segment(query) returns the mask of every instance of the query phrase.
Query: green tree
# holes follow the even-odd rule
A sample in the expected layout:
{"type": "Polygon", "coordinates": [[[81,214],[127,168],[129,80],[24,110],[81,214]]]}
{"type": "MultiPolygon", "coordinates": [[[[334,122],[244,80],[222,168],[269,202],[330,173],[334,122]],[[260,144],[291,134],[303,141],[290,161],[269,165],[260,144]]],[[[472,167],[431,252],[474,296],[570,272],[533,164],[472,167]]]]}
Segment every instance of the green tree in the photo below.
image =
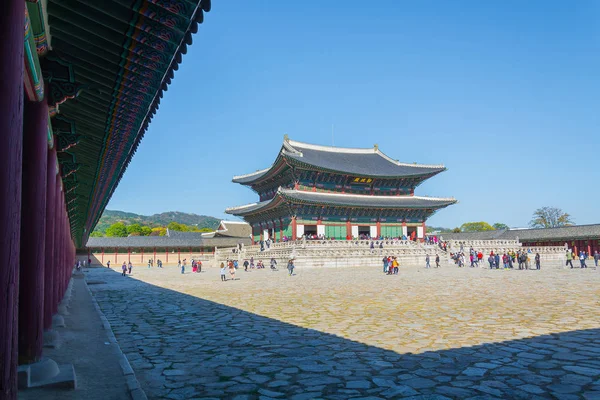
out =
{"type": "Polygon", "coordinates": [[[106,236],[109,237],[127,237],[128,235],[126,226],[121,222],[117,222],[109,226],[106,230],[106,236]]]}
{"type": "Polygon", "coordinates": [[[481,221],[479,222],[470,222],[462,224],[460,228],[462,233],[463,232],[470,232],[487,231],[494,230],[494,228],[490,224],[486,222],[481,221]]]}
{"type": "Polygon", "coordinates": [[[174,231],[188,232],[190,230],[188,226],[175,222],[171,222],[167,225],[167,229],[174,231]]]}
{"type": "Polygon", "coordinates": [[[548,228],[566,226],[573,225],[574,222],[569,214],[562,211],[562,209],[554,207],[543,207],[536,210],[533,215],[532,219],[529,224],[531,228],[548,228]]]}
{"type": "Polygon", "coordinates": [[[152,232],[151,232],[150,236],[165,236],[166,234],[166,228],[164,227],[156,227],[151,229],[152,232]]]}
{"type": "Polygon", "coordinates": [[[90,237],[104,237],[104,234],[102,232],[98,231],[97,232],[96,230],[91,233],[90,237]]]}
{"type": "Polygon", "coordinates": [[[493,226],[494,229],[499,230],[509,229],[509,226],[503,223],[494,223],[493,226]]]}
{"type": "Polygon", "coordinates": [[[141,229],[141,236],[150,236],[152,232],[152,228],[151,228],[147,226],[142,226],[141,229]]]}
{"type": "Polygon", "coordinates": [[[456,227],[451,231],[454,233],[460,233],[461,231],[462,230],[458,227],[456,227]]]}
{"type": "Polygon", "coordinates": [[[142,228],[139,224],[135,223],[137,224],[133,224],[126,226],[126,228],[128,235],[135,236],[141,236],[142,232],[142,228]]]}

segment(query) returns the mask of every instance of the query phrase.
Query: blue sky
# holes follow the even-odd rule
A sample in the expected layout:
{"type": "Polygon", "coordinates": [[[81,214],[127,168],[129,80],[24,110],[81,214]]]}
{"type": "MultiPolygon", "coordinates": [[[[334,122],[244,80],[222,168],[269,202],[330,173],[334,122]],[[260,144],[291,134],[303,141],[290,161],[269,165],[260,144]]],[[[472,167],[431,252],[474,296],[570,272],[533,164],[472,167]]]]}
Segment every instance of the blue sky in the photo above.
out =
{"type": "Polygon", "coordinates": [[[225,218],[224,208],[257,201],[253,191],[231,182],[232,176],[251,172],[271,165],[285,134],[298,141],[347,147],[372,147],[376,142],[387,155],[405,162],[444,163],[449,170],[420,185],[415,194],[458,198],[459,203],[439,212],[428,221],[432,225],[454,227],[468,221],[502,222],[512,226],[526,226],[536,208],[555,205],[570,213],[578,224],[600,223],[600,70],[600,2],[592,0],[566,1],[465,1],[327,0],[317,2],[216,0],[201,27],[136,154],[107,208],[147,214],[176,210],[225,218]]]}

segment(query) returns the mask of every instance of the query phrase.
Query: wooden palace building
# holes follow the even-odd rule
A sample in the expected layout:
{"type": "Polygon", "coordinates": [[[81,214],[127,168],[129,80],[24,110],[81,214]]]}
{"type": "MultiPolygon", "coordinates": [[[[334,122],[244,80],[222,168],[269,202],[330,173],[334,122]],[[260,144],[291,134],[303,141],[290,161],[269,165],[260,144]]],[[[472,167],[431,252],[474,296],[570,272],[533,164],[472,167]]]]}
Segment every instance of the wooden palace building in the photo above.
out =
{"type": "Polygon", "coordinates": [[[446,170],[443,165],[430,165],[402,163],[392,159],[380,151],[376,144],[373,148],[357,149],[313,145],[290,140],[286,135],[279,153],[271,167],[250,174],[234,177],[233,182],[248,186],[258,194],[260,202],[226,209],[227,213],[241,217],[252,226],[253,242],[269,239],[276,241],[295,239],[303,237],[312,238],[342,239],[388,237],[406,237],[414,240],[423,239],[426,231],[426,220],[438,210],[456,203],[455,198],[441,198],[414,196],[415,188],[426,180],[446,170]]]}

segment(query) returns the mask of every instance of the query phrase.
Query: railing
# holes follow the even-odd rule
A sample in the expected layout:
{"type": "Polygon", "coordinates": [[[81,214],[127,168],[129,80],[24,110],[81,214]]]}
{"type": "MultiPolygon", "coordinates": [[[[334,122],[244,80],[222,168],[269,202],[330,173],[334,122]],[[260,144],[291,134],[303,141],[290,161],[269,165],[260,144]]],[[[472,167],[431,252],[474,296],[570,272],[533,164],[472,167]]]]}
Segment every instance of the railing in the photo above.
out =
{"type": "Polygon", "coordinates": [[[522,247],[521,243],[517,240],[447,240],[448,248],[458,248],[463,247],[463,249],[467,250],[471,247],[475,249],[481,248],[504,247],[522,247]]]}
{"type": "MultiPolygon", "coordinates": [[[[299,240],[282,243],[274,243],[270,248],[266,248],[262,252],[259,245],[245,246],[240,250],[236,248],[216,249],[213,260],[218,264],[230,259],[236,259],[241,266],[243,260],[254,258],[255,263],[262,260],[267,266],[271,258],[275,258],[280,266],[291,258],[299,260],[332,259],[374,259],[384,256],[393,256],[413,262],[424,262],[425,256],[435,257],[436,254],[446,259],[446,253],[435,244],[429,245],[406,241],[391,241],[386,245],[385,239],[383,248],[376,247],[370,248],[370,241],[303,241],[299,240]]],[[[529,250],[531,254],[539,253],[543,256],[559,257],[565,252],[563,247],[535,247],[523,248],[517,241],[499,241],[465,241],[467,253],[472,242],[474,249],[486,252],[491,251],[501,254],[508,251],[529,250]]],[[[449,252],[453,251],[449,248],[449,252]]]]}

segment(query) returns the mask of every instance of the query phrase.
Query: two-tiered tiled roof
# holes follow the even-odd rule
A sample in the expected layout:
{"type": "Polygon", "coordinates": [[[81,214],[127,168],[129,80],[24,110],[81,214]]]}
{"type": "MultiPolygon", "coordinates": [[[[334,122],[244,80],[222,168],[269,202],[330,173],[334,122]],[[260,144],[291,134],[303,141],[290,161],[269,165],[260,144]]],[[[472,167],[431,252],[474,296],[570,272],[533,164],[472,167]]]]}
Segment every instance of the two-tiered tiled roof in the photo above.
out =
{"type": "Polygon", "coordinates": [[[286,137],[275,161],[271,167],[248,174],[234,177],[233,182],[247,185],[251,185],[276,174],[284,168],[291,165],[306,169],[310,169],[356,176],[378,178],[421,177],[428,178],[446,170],[443,165],[432,165],[404,163],[394,160],[381,152],[377,146],[370,148],[342,148],[309,144],[291,140],[286,137]]]}
{"type": "Polygon", "coordinates": [[[289,204],[301,204],[328,205],[342,207],[362,207],[386,209],[387,208],[400,208],[404,209],[423,208],[434,210],[444,208],[457,202],[455,198],[441,198],[414,196],[381,196],[359,195],[325,192],[314,192],[280,188],[272,199],[265,201],[226,209],[226,213],[243,216],[279,206],[283,202],[289,204]]]}

